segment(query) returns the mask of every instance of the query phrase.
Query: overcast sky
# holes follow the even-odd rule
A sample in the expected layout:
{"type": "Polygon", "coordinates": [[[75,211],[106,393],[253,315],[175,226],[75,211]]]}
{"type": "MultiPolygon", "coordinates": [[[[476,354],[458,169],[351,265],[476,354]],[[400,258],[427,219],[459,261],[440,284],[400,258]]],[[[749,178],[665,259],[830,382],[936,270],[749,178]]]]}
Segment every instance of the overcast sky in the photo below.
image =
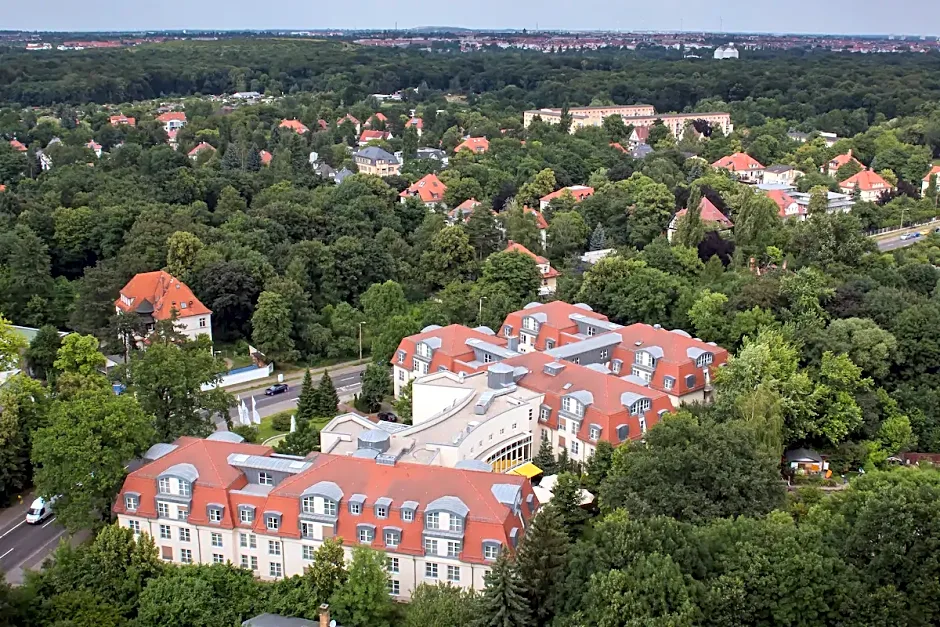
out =
{"type": "Polygon", "coordinates": [[[330,0],[152,0],[145,2],[130,0],[3,0],[0,12],[0,29],[79,31],[112,30],[215,29],[289,29],[294,30],[336,28],[388,29],[421,26],[456,26],[470,28],[664,30],[696,30],[738,32],[759,32],[940,35],[940,0],[896,0],[887,4],[876,0],[792,0],[785,2],[762,0],[652,0],[462,0],[360,0],[353,2],[330,0]]]}

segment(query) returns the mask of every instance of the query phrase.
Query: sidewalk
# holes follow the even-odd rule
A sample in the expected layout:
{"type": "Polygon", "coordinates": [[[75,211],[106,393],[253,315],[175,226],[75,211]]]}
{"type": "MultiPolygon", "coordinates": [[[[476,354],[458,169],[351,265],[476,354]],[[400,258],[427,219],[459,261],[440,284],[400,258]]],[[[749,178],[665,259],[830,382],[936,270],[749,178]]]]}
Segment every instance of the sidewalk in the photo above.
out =
{"type": "MultiPolygon", "coordinates": [[[[242,385],[237,385],[224,389],[233,394],[242,394],[250,392],[263,390],[273,384],[278,382],[278,374],[283,374],[285,383],[301,383],[305,375],[306,369],[301,369],[288,373],[278,373],[276,370],[273,376],[253,381],[242,385]]],[[[311,368],[311,374],[315,379],[324,372],[329,370],[331,374],[342,374],[355,371],[358,366],[369,364],[372,360],[366,359],[343,362],[324,367],[311,368]]]]}

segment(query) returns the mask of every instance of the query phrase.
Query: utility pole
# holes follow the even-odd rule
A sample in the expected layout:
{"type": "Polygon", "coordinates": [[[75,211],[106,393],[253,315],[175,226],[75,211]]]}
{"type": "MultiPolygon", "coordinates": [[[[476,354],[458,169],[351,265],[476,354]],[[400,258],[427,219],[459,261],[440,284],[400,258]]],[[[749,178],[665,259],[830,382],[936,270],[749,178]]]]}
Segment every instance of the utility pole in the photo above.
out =
{"type": "Polygon", "coordinates": [[[363,358],[362,332],[362,326],[366,324],[366,322],[359,322],[359,358],[360,362],[363,358]]]}
{"type": "Polygon", "coordinates": [[[478,322],[482,324],[482,309],[483,301],[488,298],[484,296],[481,296],[479,300],[479,305],[478,322]]]}

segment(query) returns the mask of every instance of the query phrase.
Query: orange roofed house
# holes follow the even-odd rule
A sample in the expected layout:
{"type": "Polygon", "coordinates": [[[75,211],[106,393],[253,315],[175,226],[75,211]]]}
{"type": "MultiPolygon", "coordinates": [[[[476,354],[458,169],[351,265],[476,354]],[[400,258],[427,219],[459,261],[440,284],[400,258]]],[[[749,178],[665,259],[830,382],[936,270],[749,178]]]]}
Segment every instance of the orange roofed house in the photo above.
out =
{"type": "Polygon", "coordinates": [[[133,127],[136,126],[136,122],[135,118],[126,116],[122,114],[118,115],[110,116],[109,121],[112,126],[118,126],[125,125],[133,127]]]}
{"type": "Polygon", "coordinates": [[[487,152],[489,147],[489,141],[484,137],[469,137],[455,147],[454,152],[456,153],[462,150],[467,150],[479,154],[487,152]]]}
{"type": "Polygon", "coordinates": [[[839,169],[843,166],[853,161],[860,169],[864,169],[864,165],[855,158],[852,153],[851,149],[846,153],[835,157],[819,170],[823,173],[829,175],[827,176],[835,177],[839,169]]]}
{"type": "Polygon", "coordinates": [[[417,196],[427,207],[432,207],[436,205],[443,204],[444,195],[447,188],[434,173],[425,176],[404,190],[399,195],[402,203],[406,202],[407,198],[417,196]]]}
{"type": "Polygon", "coordinates": [[[172,131],[177,131],[185,125],[187,121],[186,113],[182,112],[167,112],[156,117],[156,121],[157,121],[164,125],[164,129],[168,134],[172,131]]]}
{"type": "Polygon", "coordinates": [[[889,183],[879,174],[871,170],[862,170],[848,179],[839,183],[840,191],[845,194],[849,195],[853,195],[857,187],[861,201],[874,202],[876,201],[886,192],[894,191],[895,187],[889,183]]]}
{"type": "Polygon", "coordinates": [[[765,168],[762,164],[746,153],[737,153],[721,158],[712,164],[713,167],[728,170],[739,180],[748,183],[759,183],[762,181],[765,168]]]}
{"type": "Polygon", "coordinates": [[[136,275],[121,290],[115,304],[117,312],[136,313],[141,317],[147,326],[148,331],[153,330],[156,321],[169,320],[175,311],[181,333],[191,339],[201,335],[212,337],[211,324],[211,310],[198,300],[188,286],[165,271],[155,271],[136,275]]]}
{"type": "Polygon", "coordinates": [[[547,296],[556,293],[556,284],[557,278],[561,273],[552,267],[548,259],[534,253],[521,244],[514,242],[511,239],[503,252],[517,252],[531,257],[535,262],[541,277],[541,284],[539,288],[539,292],[540,296],[547,296]]]}
{"type": "Polygon", "coordinates": [[[540,210],[544,211],[553,200],[561,197],[566,193],[570,194],[577,203],[593,195],[595,190],[591,187],[580,185],[576,185],[560,189],[540,198],[540,210]]]}
{"type": "MultiPolygon", "coordinates": [[[[731,220],[720,211],[707,197],[703,197],[700,202],[700,218],[703,224],[710,226],[720,231],[726,231],[732,229],[734,225],[731,220]]],[[[677,229],[680,218],[687,214],[687,209],[683,208],[674,215],[668,226],[667,235],[667,239],[671,241],[677,229]]]]}
{"type": "Polygon", "coordinates": [[[931,180],[940,177],[940,165],[934,165],[928,173],[924,177],[922,181],[922,194],[926,194],[931,182],[931,180]]]}
{"type": "Polygon", "coordinates": [[[396,598],[407,600],[418,583],[439,582],[480,590],[485,586],[483,578],[502,551],[514,551],[539,504],[526,478],[478,470],[431,467],[408,463],[383,452],[389,433],[376,427],[359,437],[355,454],[335,455],[315,452],[305,457],[275,454],[270,447],[246,443],[232,432],[217,432],[206,439],[182,437],[172,443],[155,444],[144,456],[145,464],[128,475],[112,508],[121,526],[153,537],[162,559],[179,564],[232,563],[251,570],[259,579],[276,580],[303,573],[312,563],[315,550],[328,538],[341,538],[348,559],[357,544],[386,552],[390,592],[396,598]]]}
{"type": "Polygon", "coordinates": [[[310,131],[303,123],[295,119],[287,120],[289,119],[284,119],[280,122],[279,127],[283,129],[287,129],[301,135],[305,134],[310,131]]]}

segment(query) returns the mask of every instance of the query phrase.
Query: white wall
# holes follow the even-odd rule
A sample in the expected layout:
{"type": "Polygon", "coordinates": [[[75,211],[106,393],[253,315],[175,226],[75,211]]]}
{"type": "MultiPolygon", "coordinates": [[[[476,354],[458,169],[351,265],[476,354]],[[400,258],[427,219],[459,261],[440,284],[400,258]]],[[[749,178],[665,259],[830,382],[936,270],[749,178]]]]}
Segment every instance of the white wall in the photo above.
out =
{"type": "Polygon", "coordinates": [[[478,459],[484,461],[489,454],[524,435],[530,434],[538,417],[538,409],[543,396],[538,396],[524,404],[510,409],[488,419],[467,434],[458,446],[460,459],[478,459]]]}
{"type": "MultiPolygon", "coordinates": [[[[422,384],[420,378],[414,381],[412,390],[413,408],[413,424],[418,425],[448,408],[466,399],[467,395],[473,393],[473,388],[469,386],[465,387],[449,387],[441,385],[430,385],[422,384]]],[[[487,376],[483,374],[478,376],[487,376]]]]}
{"type": "Polygon", "coordinates": [[[223,388],[243,383],[268,377],[272,375],[274,370],[274,363],[266,365],[267,366],[248,371],[241,372],[231,375],[223,376],[221,380],[218,384],[206,384],[201,386],[203,391],[219,387],[223,388]]]}
{"type": "Polygon", "coordinates": [[[202,334],[207,335],[212,339],[211,320],[211,314],[195,316],[180,316],[177,320],[179,331],[191,339],[194,339],[202,334]],[[206,326],[200,326],[200,320],[204,320],[206,326]]]}

